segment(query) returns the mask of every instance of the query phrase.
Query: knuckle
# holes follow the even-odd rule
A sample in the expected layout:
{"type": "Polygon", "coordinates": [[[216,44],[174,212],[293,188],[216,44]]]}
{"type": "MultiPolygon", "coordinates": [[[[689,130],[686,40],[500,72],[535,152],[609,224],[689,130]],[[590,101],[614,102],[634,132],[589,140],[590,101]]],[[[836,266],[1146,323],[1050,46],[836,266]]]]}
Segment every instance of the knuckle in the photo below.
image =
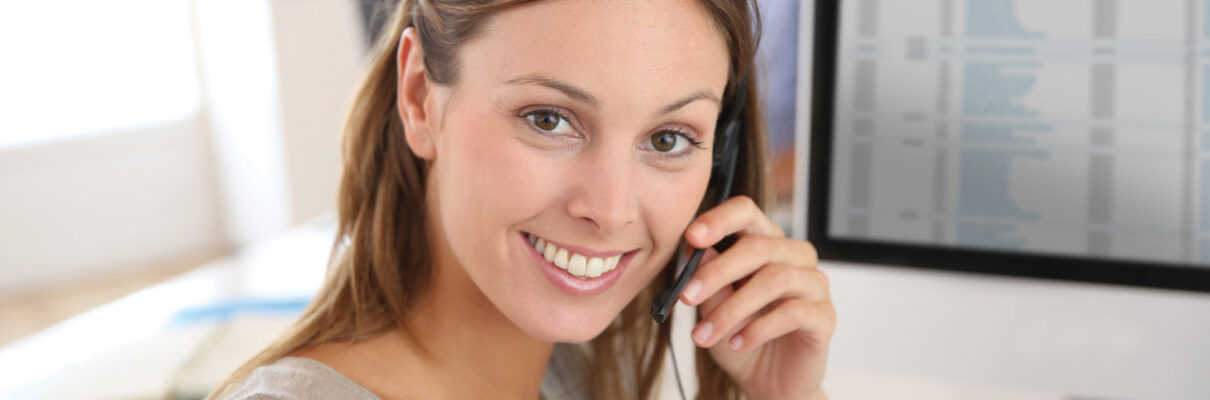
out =
{"type": "Polygon", "coordinates": [[[760,318],[749,324],[744,330],[744,337],[759,341],[759,339],[764,338],[773,328],[771,320],[768,318],[760,318]]]}
{"type": "Polygon", "coordinates": [[[715,315],[713,319],[715,323],[716,327],[715,326],[716,331],[728,331],[733,323],[733,322],[738,320],[737,314],[738,312],[737,308],[731,304],[719,305],[719,308],[715,310],[715,315]]]}
{"type": "Polygon", "coordinates": [[[814,267],[818,262],[818,258],[817,249],[810,242],[803,240],[795,240],[800,249],[798,250],[803,254],[805,254],[809,264],[814,267]]]}
{"type": "Polygon", "coordinates": [[[777,264],[766,267],[770,270],[770,279],[781,286],[787,286],[795,281],[797,274],[794,269],[783,265],[777,264]]]}
{"type": "Polygon", "coordinates": [[[800,312],[803,319],[807,325],[824,329],[829,330],[834,326],[835,316],[835,311],[831,302],[809,302],[803,301],[803,305],[800,312]]]}
{"type": "Polygon", "coordinates": [[[810,276],[811,275],[811,271],[801,268],[795,268],[795,279],[793,282],[793,290],[801,291],[799,296],[807,298],[814,297],[812,292],[814,291],[810,276]]]}
{"type": "Polygon", "coordinates": [[[757,204],[754,200],[747,196],[743,196],[743,199],[741,204],[745,212],[747,219],[755,221],[763,218],[767,218],[764,213],[757,204]]]}
{"type": "Polygon", "coordinates": [[[791,313],[801,324],[809,324],[812,317],[812,305],[806,301],[801,299],[791,299],[786,301],[785,305],[792,311],[791,313]]]}
{"type": "Polygon", "coordinates": [[[803,286],[810,283],[812,273],[812,270],[806,268],[798,267],[793,267],[794,275],[793,274],[794,283],[798,286],[803,286]]]}
{"type": "Polygon", "coordinates": [[[739,195],[734,198],[736,203],[741,207],[749,209],[756,208],[756,203],[750,196],[746,195],[739,195]]]}
{"type": "Polygon", "coordinates": [[[829,332],[834,332],[836,328],[837,324],[837,316],[836,311],[834,306],[832,302],[828,302],[824,304],[822,313],[823,315],[823,325],[825,329],[829,332]]]}
{"type": "Polygon", "coordinates": [[[763,256],[766,256],[770,255],[774,244],[771,238],[761,235],[749,235],[743,237],[748,239],[752,248],[752,251],[763,256]]]}
{"type": "Polygon", "coordinates": [[[816,282],[818,282],[819,286],[825,290],[830,288],[830,279],[827,274],[823,271],[817,269],[808,271],[807,278],[816,282]]]}

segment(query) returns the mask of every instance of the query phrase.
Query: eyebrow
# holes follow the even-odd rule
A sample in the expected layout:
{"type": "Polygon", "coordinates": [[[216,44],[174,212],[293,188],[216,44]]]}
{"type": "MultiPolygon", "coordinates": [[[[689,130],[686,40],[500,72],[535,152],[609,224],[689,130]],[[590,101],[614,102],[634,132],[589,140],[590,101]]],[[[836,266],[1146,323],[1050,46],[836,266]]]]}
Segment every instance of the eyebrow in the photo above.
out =
{"type": "MultiPolygon", "coordinates": [[[[567,83],[539,74],[532,74],[515,77],[504,82],[511,85],[534,84],[554,89],[563,93],[567,96],[587,104],[593,107],[598,107],[600,103],[598,99],[584,90],[567,83]]],[[[698,100],[706,100],[721,104],[719,98],[707,90],[701,89],[665,106],[660,110],[659,115],[669,114],[698,100]]]]}

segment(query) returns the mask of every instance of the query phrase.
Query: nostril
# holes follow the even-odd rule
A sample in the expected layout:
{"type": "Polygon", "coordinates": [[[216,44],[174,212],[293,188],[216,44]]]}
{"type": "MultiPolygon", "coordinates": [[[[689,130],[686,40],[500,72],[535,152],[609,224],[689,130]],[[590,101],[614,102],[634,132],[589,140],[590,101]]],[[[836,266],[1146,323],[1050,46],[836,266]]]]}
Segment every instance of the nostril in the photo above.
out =
{"type": "Polygon", "coordinates": [[[593,225],[594,230],[600,230],[601,228],[600,224],[594,219],[590,217],[580,217],[584,220],[593,225]]]}

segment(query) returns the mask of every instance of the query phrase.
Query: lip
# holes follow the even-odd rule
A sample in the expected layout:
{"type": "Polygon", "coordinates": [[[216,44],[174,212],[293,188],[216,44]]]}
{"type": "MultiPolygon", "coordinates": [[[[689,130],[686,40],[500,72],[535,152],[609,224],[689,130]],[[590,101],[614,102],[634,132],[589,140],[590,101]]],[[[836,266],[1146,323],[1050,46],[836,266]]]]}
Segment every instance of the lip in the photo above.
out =
{"type": "Polygon", "coordinates": [[[518,242],[526,251],[535,264],[544,274],[552,284],[566,293],[576,296],[591,296],[599,294],[607,290],[614,285],[626,269],[637,251],[626,252],[619,261],[617,267],[595,278],[583,279],[575,277],[552,263],[545,260],[544,256],[538,253],[536,249],[528,242],[525,232],[517,234],[518,242]]]}

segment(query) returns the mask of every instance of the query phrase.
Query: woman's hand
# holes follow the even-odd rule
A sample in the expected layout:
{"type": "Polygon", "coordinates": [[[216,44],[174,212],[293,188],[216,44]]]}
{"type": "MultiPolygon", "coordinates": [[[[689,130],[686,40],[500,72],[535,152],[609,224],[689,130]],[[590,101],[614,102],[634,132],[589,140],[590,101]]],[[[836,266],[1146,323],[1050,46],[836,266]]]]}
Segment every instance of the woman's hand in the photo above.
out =
{"type": "Polygon", "coordinates": [[[826,275],[818,269],[815,248],[806,241],[786,238],[784,233],[748,196],[737,196],[702,214],[686,230],[686,241],[695,248],[708,248],[699,267],[680,299],[689,306],[697,305],[703,318],[693,330],[693,340],[698,346],[707,347],[714,360],[738,383],[750,399],[803,399],[826,398],[821,388],[829,347],[836,320],[826,275]],[[709,248],[730,234],[738,235],[738,241],[721,254],[709,248]]]}

